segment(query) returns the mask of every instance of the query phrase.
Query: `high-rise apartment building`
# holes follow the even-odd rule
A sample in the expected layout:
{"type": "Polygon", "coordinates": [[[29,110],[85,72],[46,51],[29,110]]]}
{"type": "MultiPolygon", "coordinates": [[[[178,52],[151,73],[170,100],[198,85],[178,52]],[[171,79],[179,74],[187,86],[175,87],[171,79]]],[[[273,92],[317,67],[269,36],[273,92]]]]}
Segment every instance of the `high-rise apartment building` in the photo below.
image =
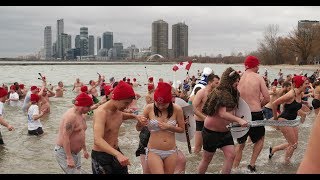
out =
{"type": "Polygon", "coordinates": [[[172,26],[172,43],[173,57],[175,58],[184,57],[188,56],[188,26],[184,23],[178,23],[173,25],[172,26]]]}
{"type": "Polygon", "coordinates": [[[75,40],[75,48],[80,48],[80,35],[76,35],[75,40]]]}
{"type": "Polygon", "coordinates": [[[159,21],[154,21],[152,24],[152,54],[159,54],[165,57],[168,57],[168,23],[162,20],[157,20],[159,21]]]}
{"type": "Polygon", "coordinates": [[[52,57],[52,33],[51,26],[46,26],[44,30],[44,58],[47,59],[51,59],[52,57]]]}
{"type": "Polygon", "coordinates": [[[72,47],[72,37],[73,36],[69,35],[68,35],[67,39],[68,37],[67,42],[67,49],[71,49],[72,47]]]}
{"type": "Polygon", "coordinates": [[[101,38],[99,35],[97,38],[97,55],[98,53],[101,48],[101,38]]]}
{"type": "Polygon", "coordinates": [[[89,55],[94,55],[94,36],[93,35],[89,35],[89,55]]]}
{"type": "Polygon", "coordinates": [[[80,30],[80,56],[88,56],[89,54],[89,44],[88,29],[87,27],[81,27],[80,30]]]}
{"type": "Polygon", "coordinates": [[[102,36],[103,39],[102,40],[103,44],[102,42],[103,48],[108,49],[114,48],[113,47],[113,32],[104,32],[102,36]]]}
{"type": "Polygon", "coordinates": [[[59,58],[61,58],[63,55],[62,56],[63,52],[62,45],[61,34],[64,33],[64,21],[63,19],[59,19],[58,21],[57,19],[57,35],[56,46],[57,50],[56,48],[57,56],[59,58]]]}

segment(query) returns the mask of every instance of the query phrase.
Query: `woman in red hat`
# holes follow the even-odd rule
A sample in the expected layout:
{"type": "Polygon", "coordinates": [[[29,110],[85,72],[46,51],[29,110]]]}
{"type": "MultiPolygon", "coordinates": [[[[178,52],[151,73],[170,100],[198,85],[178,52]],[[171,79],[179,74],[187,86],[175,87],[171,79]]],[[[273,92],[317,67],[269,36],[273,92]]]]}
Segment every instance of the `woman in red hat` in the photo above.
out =
{"type": "MultiPolygon", "coordinates": [[[[274,120],[295,120],[300,114],[303,120],[306,116],[306,114],[301,110],[302,106],[302,97],[301,95],[309,84],[309,82],[307,78],[303,76],[295,76],[292,80],[293,88],[288,92],[273,102],[272,107],[274,120]],[[277,112],[277,108],[279,104],[284,104],[284,109],[280,115],[278,116],[277,112]]],[[[282,150],[286,150],[285,157],[285,163],[289,163],[294,151],[297,147],[298,143],[298,127],[289,127],[283,126],[285,127],[279,127],[281,131],[287,142],[279,145],[275,146],[269,148],[269,159],[271,159],[275,152],[282,150]]]]}
{"type": "Polygon", "coordinates": [[[157,87],[154,93],[154,103],[148,104],[145,108],[143,113],[145,117],[149,119],[147,127],[150,132],[150,136],[146,150],[146,160],[151,174],[173,174],[176,166],[177,158],[177,151],[176,144],[175,133],[183,133],[185,127],[183,113],[182,109],[179,105],[173,104],[172,99],[171,89],[171,85],[163,82],[159,82],[157,87]]]}

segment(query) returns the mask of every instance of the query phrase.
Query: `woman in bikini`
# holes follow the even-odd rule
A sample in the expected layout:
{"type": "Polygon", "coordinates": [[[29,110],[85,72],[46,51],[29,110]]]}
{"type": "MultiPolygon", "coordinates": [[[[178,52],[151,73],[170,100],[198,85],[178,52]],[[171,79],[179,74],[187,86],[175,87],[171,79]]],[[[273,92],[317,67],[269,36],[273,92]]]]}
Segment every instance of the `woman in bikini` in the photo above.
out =
{"type": "MultiPolygon", "coordinates": [[[[150,136],[146,150],[146,160],[151,174],[173,174],[175,170],[178,155],[176,145],[175,133],[183,133],[185,128],[184,125],[184,120],[182,108],[172,102],[171,85],[163,82],[159,82],[157,87],[154,93],[154,103],[148,104],[145,108],[143,113],[145,117],[149,119],[147,127],[150,132],[150,136]]],[[[141,124],[136,125],[140,126],[141,124]]]]}
{"type": "MultiPolygon", "coordinates": [[[[293,89],[292,89],[284,95],[279,98],[273,102],[272,107],[274,120],[295,120],[299,114],[304,120],[306,114],[301,110],[302,104],[301,93],[305,91],[306,87],[310,84],[307,78],[303,76],[295,76],[292,80],[293,89]],[[278,117],[277,112],[277,106],[283,103],[284,109],[278,117]]],[[[279,127],[281,131],[287,142],[279,145],[275,146],[269,148],[269,159],[271,159],[275,152],[286,149],[285,158],[285,162],[286,164],[290,163],[290,160],[294,152],[297,147],[298,141],[298,127],[289,127],[283,126],[285,127],[279,127]]]]}

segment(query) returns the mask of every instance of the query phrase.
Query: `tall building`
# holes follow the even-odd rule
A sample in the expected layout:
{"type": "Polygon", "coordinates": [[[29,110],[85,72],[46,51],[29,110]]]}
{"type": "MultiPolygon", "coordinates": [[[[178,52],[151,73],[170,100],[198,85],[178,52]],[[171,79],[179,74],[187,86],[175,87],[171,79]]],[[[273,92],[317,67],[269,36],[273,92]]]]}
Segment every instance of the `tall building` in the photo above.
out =
{"type": "Polygon", "coordinates": [[[75,40],[75,48],[80,48],[80,35],[76,35],[75,40]]]}
{"type": "Polygon", "coordinates": [[[122,58],[123,46],[123,44],[119,42],[120,43],[114,43],[114,47],[115,51],[114,53],[116,58],[122,58]]]}
{"type": "Polygon", "coordinates": [[[80,56],[88,56],[89,54],[89,46],[88,48],[89,44],[88,33],[88,28],[86,27],[81,27],[80,30],[80,56]]]}
{"type": "Polygon", "coordinates": [[[113,32],[104,32],[102,36],[103,39],[102,40],[103,44],[102,42],[103,48],[107,49],[111,49],[113,46],[113,32]]]}
{"type": "Polygon", "coordinates": [[[51,59],[52,57],[52,33],[51,26],[46,26],[44,32],[44,58],[47,59],[51,59]]]}
{"type": "Polygon", "coordinates": [[[65,58],[66,54],[69,49],[71,49],[70,46],[70,44],[71,36],[65,33],[62,33],[61,36],[61,42],[62,54],[61,58],[65,58]]]}
{"type": "Polygon", "coordinates": [[[68,35],[67,46],[68,49],[71,49],[72,47],[72,36],[70,35],[68,35]]]}
{"type": "Polygon", "coordinates": [[[94,55],[94,37],[95,36],[91,35],[89,37],[89,52],[88,50],[89,54],[90,55],[94,55]]]}
{"type": "Polygon", "coordinates": [[[159,21],[154,21],[152,24],[152,54],[159,54],[165,57],[169,56],[168,55],[168,23],[162,20],[157,20],[159,21]]]}
{"type": "Polygon", "coordinates": [[[57,19],[57,36],[56,45],[57,51],[56,49],[57,55],[57,57],[60,58],[62,57],[62,51],[63,53],[62,45],[61,34],[64,33],[64,21],[63,19],[59,19],[58,21],[57,19]]]}
{"type": "Polygon", "coordinates": [[[303,29],[307,29],[314,25],[319,24],[319,21],[311,20],[299,20],[298,23],[298,28],[300,31],[303,27],[303,29]]]}
{"type": "Polygon", "coordinates": [[[184,23],[178,23],[173,25],[172,26],[172,43],[173,57],[175,58],[184,57],[188,56],[188,26],[184,23]]]}
{"type": "Polygon", "coordinates": [[[97,55],[98,53],[101,48],[101,38],[99,35],[97,38],[97,55]]]}

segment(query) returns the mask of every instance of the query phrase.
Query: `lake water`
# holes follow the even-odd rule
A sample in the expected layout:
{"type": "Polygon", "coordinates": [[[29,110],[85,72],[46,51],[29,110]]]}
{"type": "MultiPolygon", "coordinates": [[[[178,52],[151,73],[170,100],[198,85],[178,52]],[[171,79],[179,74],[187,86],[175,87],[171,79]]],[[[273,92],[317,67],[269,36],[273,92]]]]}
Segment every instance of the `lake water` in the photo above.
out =
{"type": "MultiPolygon", "coordinates": [[[[9,132],[6,128],[2,127],[1,131],[6,145],[0,148],[0,173],[7,174],[48,174],[46,173],[58,174],[63,173],[55,159],[53,152],[59,124],[61,116],[68,108],[72,107],[71,99],[75,97],[75,93],[71,91],[76,78],[79,77],[82,82],[88,84],[89,80],[98,80],[97,72],[105,75],[107,83],[109,78],[113,76],[118,80],[124,77],[135,78],[142,84],[147,83],[147,76],[153,76],[156,82],[161,76],[166,81],[175,79],[182,81],[186,75],[186,70],[178,70],[175,74],[172,70],[173,65],[169,64],[158,65],[146,64],[136,65],[34,65],[30,66],[8,65],[4,66],[0,64],[0,83],[11,84],[14,82],[24,83],[28,88],[32,85],[41,85],[41,81],[37,79],[39,72],[46,76],[48,83],[55,85],[61,80],[67,89],[63,98],[50,98],[51,104],[51,112],[48,117],[42,119],[43,128],[46,134],[41,137],[27,136],[27,117],[20,108],[5,106],[5,119],[16,128],[15,131],[9,132]]],[[[264,147],[256,163],[258,173],[265,174],[274,174],[283,173],[288,174],[295,173],[300,163],[306,148],[309,135],[315,117],[313,111],[307,117],[305,123],[299,126],[299,144],[292,158],[292,165],[283,165],[284,152],[278,152],[273,156],[272,160],[268,160],[268,150],[269,146],[276,145],[285,141],[282,133],[266,126],[266,134],[264,147]]],[[[135,121],[129,121],[124,123],[121,127],[119,135],[119,146],[125,155],[129,157],[131,164],[129,167],[129,173],[136,174],[142,173],[139,157],[135,157],[135,152],[139,143],[138,133],[135,129],[135,121]]],[[[198,69],[201,70],[205,67],[211,67],[214,72],[220,76],[225,69],[230,66],[238,70],[244,71],[243,65],[205,64],[201,64],[193,63],[189,75],[196,75],[198,69]]],[[[188,152],[187,145],[177,142],[178,146],[184,153],[187,159],[186,174],[193,174],[197,172],[196,169],[202,157],[188,152]]],[[[207,173],[211,173],[215,174],[220,172],[223,161],[223,153],[218,149],[208,168],[207,173]]],[[[232,173],[249,173],[246,167],[249,163],[253,145],[249,143],[245,148],[239,170],[233,170],[232,173]]],[[[87,121],[88,126],[86,142],[88,151],[91,152],[93,144],[93,134],[92,121],[87,121]]],[[[260,74],[263,74],[267,67],[270,80],[277,78],[277,74],[279,70],[266,66],[260,66],[260,74]]],[[[83,169],[91,173],[91,159],[86,159],[82,158],[82,163],[83,169]]],[[[135,89],[140,95],[145,95],[148,88],[144,85],[135,89]]],[[[299,73],[300,69],[281,69],[285,75],[289,73],[299,73]]],[[[144,97],[138,100],[138,105],[141,109],[144,104],[144,97]]],[[[313,71],[303,71],[311,75],[313,71]]],[[[194,143],[192,139],[192,147],[194,143]]]]}

